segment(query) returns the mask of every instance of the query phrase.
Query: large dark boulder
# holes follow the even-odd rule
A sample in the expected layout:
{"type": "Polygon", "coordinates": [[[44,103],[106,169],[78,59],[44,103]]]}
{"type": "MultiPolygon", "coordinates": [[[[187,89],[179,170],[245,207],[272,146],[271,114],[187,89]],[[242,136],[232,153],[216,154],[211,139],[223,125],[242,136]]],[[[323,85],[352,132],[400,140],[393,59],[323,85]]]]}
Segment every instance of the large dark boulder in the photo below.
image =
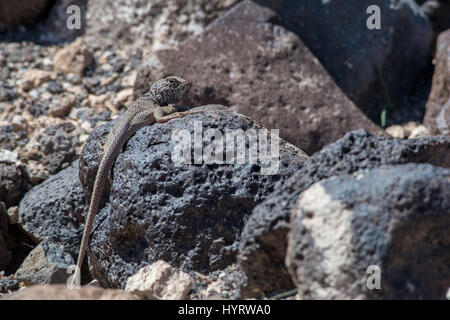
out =
{"type": "Polygon", "coordinates": [[[450,137],[443,136],[411,139],[410,140],[392,139],[372,136],[363,130],[347,133],[341,140],[327,146],[321,151],[313,155],[303,168],[254,209],[243,230],[240,251],[238,258],[239,263],[247,273],[249,280],[249,288],[259,288],[268,293],[290,289],[294,286],[284,264],[289,227],[290,215],[299,194],[316,182],[336,175],[349,174],[361,169],[374,168],[384,164],[427,163],[450,168],[450,137]]]}
{"type": "MultiPolygon", "coordinates": [[[[187,116],[162,124],[157,123],[139,130],[128,142],[122,153],[117,157],[112,173],[112,184],[104,193],[104,205],[97,213],[88,253],[92,273],[104,286],[124,288],[128,277],[144,266],[161,259],[184,270],[206,273],[224,268],[235,262],[242,229],[246,220],[254,207],[288,178],[302,167],[307,158],[304,152],[280,139],[279,144],[280,153],[273,160],[279,161],[279,170],[267,175],[263,174],[266,164],[247,160],[243,164],[205,163],[205,158],[194,165],[191,158],[191,144],[187,143],[188,150],[188,163],[176,163],[173,153],[177,148],[177,134],[192,138],[194,132],[203,132],[203,143],[194,147],[194,154],[202,150],[205,156],[212,141],[207,135],[213,130],[224,137],[216,135],[215,139],[221,146],[216,156],[222,156],[223,140],[233,143],[226,130],[242,130],[249,134],[252,129],[264,134],[264,127],[244,116],[235,113],[226,107],[212,105],[198,108],[202,113],[187,116]]],[[[86,142],[80,158],[80,179],[89,200],[98,166],[100,149],[99,142],[103,143],[114,122],[108,122],[93,131],[86,142]]],[[[256,145],[248,139],[247,148],[256,145]]]]}
{"type": "Polygon", "coordinates": [[[70,253],[75,260],[76,258],[83,228],[84,212],[87,208],[82,188],[77,177],[78,173],[78,160],[68,168],[49,178],[42,183],[32,188],[24,197],[21,201],[19,207],[19,223],[24,231],[34,240],[36,244],[44,240],[64,246],[64,251],[70,253]]]}
{"type": "Polygon", "coordinates": [[[358,171],[352,174],[329,178],[316,183],[301,194],[292,212],[286,259],[286,264],[298,289],[298,297],[304,299],[445,299],[450,282],[450,170],[426,164],[407,164],[386,166],[358,171]]]}

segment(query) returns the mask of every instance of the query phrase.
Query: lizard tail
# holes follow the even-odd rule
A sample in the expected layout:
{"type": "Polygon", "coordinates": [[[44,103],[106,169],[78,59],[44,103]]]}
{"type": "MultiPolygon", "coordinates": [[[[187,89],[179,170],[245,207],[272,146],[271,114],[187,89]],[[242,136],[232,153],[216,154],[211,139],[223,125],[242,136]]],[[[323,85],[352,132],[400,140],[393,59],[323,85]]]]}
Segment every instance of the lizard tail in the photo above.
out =
{"type": "Polygon", "coordinates": [[[87,247],[89,242],[89,238],[92,230],[96,214],[100,204],[105,183],[106,180],[115,160],[123,146],[134,131],[130,131],[130,118],[125,118],[123,122],[118,125],[112,132],[113,136],[111,143],[108,143],[107,148],[100,163],[96,176],[92,193],[88,214],[86,219],[85,226],[81,243],[76,267],[72,283],[74,285],[81,283],[81,268],[87,247]]]}
{"type": "Polygon", "coordinates": [[[88,214],[86,219],[85,226],[81,243],[77,262],[72,284],[74,285],[81,282],[81,268],[92,230],[96,214],[99,207],[100,203],[107,174],[111,167],[105,156],[102,160],[99,168],[97,172],[92,193],[88,214]]]}

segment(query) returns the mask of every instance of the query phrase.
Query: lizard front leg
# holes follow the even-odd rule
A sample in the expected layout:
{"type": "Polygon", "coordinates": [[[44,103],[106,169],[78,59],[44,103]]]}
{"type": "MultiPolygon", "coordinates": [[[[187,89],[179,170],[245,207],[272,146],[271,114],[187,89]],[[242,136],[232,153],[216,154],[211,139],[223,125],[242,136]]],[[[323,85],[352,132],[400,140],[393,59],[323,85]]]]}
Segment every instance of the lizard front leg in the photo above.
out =
{"type": "Polygon", "coordinates": [[[195,114],[200,113],[203,111],[201,110],[190,110],[182,112],[176,112],[176,108],[172,106],[169,106],[165,107],[161,107],[157,108],[154,112],[154,116],[156,120],[156,122],[161,123],[163,123],[169,121],[173,119],[182,117],[189,114],[195,114]]]}

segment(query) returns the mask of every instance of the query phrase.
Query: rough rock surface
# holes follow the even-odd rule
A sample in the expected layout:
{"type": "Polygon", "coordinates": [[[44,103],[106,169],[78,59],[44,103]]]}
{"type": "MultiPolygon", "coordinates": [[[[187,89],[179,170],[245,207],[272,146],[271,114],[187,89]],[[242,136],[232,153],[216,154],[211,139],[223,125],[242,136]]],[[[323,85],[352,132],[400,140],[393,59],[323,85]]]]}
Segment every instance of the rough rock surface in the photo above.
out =
{"type": "Polygon", "coordinates": [[[82,232],[84,219],[83,215],[86,208],[85,200],[82,188],[78,179],[78,161],[75,161],[70,167],[51,177],[41,184],[31,189],[25,196],[20,203],[19,210],[19,223],[25,232],[31,236],[36,243],[45,240],[63,246],[62,251],[70,254],[75,261],[77,257],[82,232]]]}
{"type": "Polygon", "coordinates": [[[434,59],[435,69],[433,76],[433,80],[432,87],[426,108],[426,112],[424,122],[435,133],[450,135],[450,29],[448,31],[441,33],[438,38],[436,48],[436,55],[434,59]]]}
{"type": "Polygon", "coordinates": [[[450,170],[437,167],[427,164],[405,164],[358,171],[350,175],[344,175],[323,180],[313,185],[301,194],[291,216],[291,229],[288,236],[288,248],[286,256],[286,264],[298,288],[298,297],[302,299],[444,299],[450,282],[450,175],[450,170]],[[379,267],[380,285],[377,290],[377,281],[368,277],[375,272],[369,266],[379,267]]]}
{"type": "Polygon", "coordinates": [[[304,167],[288,180],[282,187],[278,189],[254,209],[243,230],[238,261],[246,272],[249,279],[249,288],[257,287],[267,292],[292,289],[293,285],[284,265],[285,254],[287,245],[286,236],[289,229],[289,218],[293,207],[300,193],[317,181],[336,175],[352,173],[360,169],[373,168],[384,164],[427,163],[450,168],[450,138],[443,136],[420,138],[407,140],[391,139],[384,137],[375,137],[362,130],[358,130],[347,134],[341,139],[325,148],[311,157],[304,167]]]}
{"type": "Polygon", "coordinates": [[[38,285],[23,289],[18,292],[8,295],[3,296],[1,300],[137,300],[137,298],[131,294],[122,290],[104,289],[90,286],[75,290],[66,288],[66,285],[38,285]]]}
{"type": "MultiPolygon", "coordinates": [[[[231,140],[224,130],[241,129],[247,133],[254,128],[261,135],[267,134],[262,126],[246,117],[236,114],[227,107],[212,105],[199,107],[202,113],[191,115],[165,123],[142,128],[129,140],[125,149],[117,158],[113,170],[113,182],[109,192],[104,192],[110,198],[97,214],[88,252],[90,268],[94,277],[104,286],[125,288],[126,279],[140,268],[158,260],[163,260],[180,269],[208,272],[224,268],[235,261],[242,227],[251,210],[288,177],[301,168],[308,157],[301,150],[280,139],[279,143],[280,155],[279,172],[273,175],[263,175],[263,170],[268,167],[260,162],[246,160],[244,164],[228,164],[206,163],[200,159],[199,164],[175,164],[171,154],[179,142],[170,134],[179,132],[184,137],[192,137],[194,131],[203,130],[203,155],[209,154],[207,146],[212,147],[210,129],[224,135],[224,139],[231,140]]],[[[97,128],[87,140],[80,158],[80,180],[89,199],[98,165],[100,149],[99,142],[104,143],[111,126],[111,122],[97,128]]],[[[214,141],[218,141],[220,158],[223,151],[222,139],[217,135],[214,141]]],[[[193,146],[199,152],[200,146],[193,146]]]]}
{"type": "Polygon", "coordinates": [[[15,274],[15,278],[21,281],[30,282],[36,284],[56,284],[65,283],[70,276],[69,267],[74,265],[74,259],[67,253],[62,250],[61,245],[55,244],[45,240],[36,247],[29,254],[15,274]]]}
{"type": "Polygon", "coordinates": [[[38,161],[40,165],[44,166],[49,174],[53,174],[68,166],[76,159],[74,139],[71,137],[70,132],[75,130],[74,125],[70,122],[64,122],[57,125],[49,125],[41,130],[30,140],[26,146],[27,152],[22,155],[22,159],[38,161]]]}
{"type": "Polygon", "coordinates": [[[193,285],[193,279],[187,274],[174,268],[167,263],[161,260],[160,260],[138,270],[136,274],[128,278],[125,290],[130,292],[142,298],[148,299],[167,300],[181,300],[186,299],[186,296],[193,285]]]}
{"type": "MultiPolygon", "coordinates": [[[[282,25],[299,36],[352,101],[378,124],[381,110],[387,102],[377,73],[376,66],[380,67],[389,96],[397,110],[404,106],[407,110],[406,114],[411,117],[413,111],[406,99],[411,92],[420,73],[429,63],[432,45],[433,31],[428,19],[413,0],[392,1],[380,0],[365,0],[351,1],[343,0],[321,1],[285,0],[261,0],[260,2],[273,8],[281,17],[282,25]],[[366,22],[370,15],[365,12],[370,5],[380,6],[381,30],[369,30],[366,26],[366,22]]],[[[423,104],[421,113],[412,117],[421,119],[423,115],[423,104]]]]}
{"type": "Polygon", "coordinates": [[[190,38],[173,49],[156,51],[145,66],[140,70],[135,83],[135,97],[145,93],[152,82],[169,74],[181,75],[193,83],[190,95],[182,103],[187,106],[217,103],[229,106],[234,110],[259,121],[268,128],[279,128],[281,137],[297,146],[309,154],[318,150],[326,144],[334,141],[343,136],[347,131],[363,128],[375,134],[379,134],[383,131],[364,116],[337,86],[318,61],[296,35],[276,24],[276,14],[271,10],[245,0],[233,8],[198,35],[190,38]]]}

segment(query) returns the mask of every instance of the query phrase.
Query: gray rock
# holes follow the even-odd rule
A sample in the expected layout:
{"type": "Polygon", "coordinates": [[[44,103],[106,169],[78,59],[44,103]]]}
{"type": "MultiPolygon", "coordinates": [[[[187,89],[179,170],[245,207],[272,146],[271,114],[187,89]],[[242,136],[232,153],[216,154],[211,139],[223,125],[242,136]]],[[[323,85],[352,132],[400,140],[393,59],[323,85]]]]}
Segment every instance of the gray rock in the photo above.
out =
{"type": "Polygon", "coordinates": [[[435,70],[433,76],[433,81],[431,90],[426,107],[426,112],[424,120],[424,124],[426,125],[435,133],[450,135],[450,30],[440,34],[437,41],[435,60],[434,58],[435,70]]]}
{"type": "Polygon", "coordinates": [[[362,170],[352,174],[329,178],[316,183],[301,194],[291,216],[291,229],[288,236],[288,246],[286,264],[298,288],[298,297],[302,299],[444,299],[450,282],[450,170],[426,164],[406,164],[362,170]],[[377,285],[376,273],[380,280],[377,285]]]}
{"type": "Polygon", "coordinates": [[[13,164],[17,162],[19,154],[17,152],[11,151],[4,149],[0,149],[0,162],[4,163],[13,164]]]}
{"type": "Polygon", "coordinates": [[[75,126],[70,122],[64,122],[59,124],[46,127],[43,133],[39,134],[35,137],[39,147],[39,153],[36,159],[48,170],[50,174],[54,174],[69,164],[76,159],[75,147],[75,143],[69,133],[75,130],[75,126]]]}
{"type": "MultiPolygon", "coordinates": [[[[175,164],[170,155],[176,143],[171,138],[172,131],[185,130],[185,136],[192,135],[197,120],[205,135],[207,129],[218,129],[223,135],[226,129],[264,129],[261,125],[222,106],[215,105],[200,107],[204,112],[174,120],[164,124],[157,124],[141,129],[129,140],[125,149],[117,158],[112,172],[113,182],[109,192],[104,192],[105,205],[97,213],[88,253],[92,275],[104,286],[124,288],[127,278],[140,268],[158,260],[163,260],[180,269],[205,273],[224,268],[235,261],[242,227],[253,208],[287,178],[302,167],[308,157],[302,151],[280,139],[280,161],[279,172],[274,175],[261,175],[264,167],[261,163],[227,164],[175,164]]],[[[109,122],[95,129],[86,141],[80,159],[80,180],[89,200],[98,165],[100,149],[99,142],[103,143],[113,123],[109,122]]],[[[203,148],[211,143],[203,141],[203,148]]]]}
{"type": "Polygon", "coordinates": [[[64,247],[63,251],[69,253],[75,260],[77,256],[83,228],[84,217],[83,216],[86,207],[84,195],[78,177],[78,160],[68,168],[51,177],[42,183],[32,188],[24,197],[20,203],[19,208],[19,223],[25,232],[37,243],[46,240],[53,243],[63,245],[64,247]]]}
{"type": "Polygon", "coordinates": [[[429,63],[433,37],[433,30],[427,18],[416,3],[412,0],[366,0],[350,1],[344,0],[322,1],[294,0],[260,0],[259,2],[272,8],[280,15],[283,26],[299,36],[352,101],[378,124],[381,110],[387,102],[377,74],[376,66],[380,67],[390,98],[399,110],[402,105],[410,111],[411,105],[405,102],[421,72],[429,63]],[[370,5],[379,5],[381,13],[381,30],[369,30],[365,24],[370,15],[365,12],[370,5]]]}
{"type": "Polygon", "coordinates": [[[297,36],[277,24],[277,16],[272,10],[257,5],[249,1],[244,1],[233,8],[206,28],[203,32],[179,44],[175,49],[159,50],[149,59],[147,64],[139,71],[135,84],[135,97],[145,93],[152,82],[167,75],[174,74],[182,76],[192,82],[191,94],[182,101],[182,105],[195,106],[212,103],[216,103],[229,106],[234,110],[260,122],[268,128],[279,128],[281,137],[309,154],[319,150],[326,144],[341,138],[348,131],[362,128],[374,134],[383,134],[382,130],[369,120],[343,93],[309,50],[297,36]]]}
{"type": "Polygon", "coordinates": [[[27,132],[24,130],[19,130],[15,131],[13,125],[9,124],[0,124],[0,148],[2,149],[13,150],[17,147],[25,144],[29,140],[27,136],[27,132]]]}
{"type": "Polygon", "coordinates": [[[61,245],[52,243],[45,240],[32,250],[15,273],[15,278],[21,281],[30,282],[34,284],[56,284],[65,283],[71,274],[70,267],[75,264],[73,258],[67,253],[63,251],[63,246],[61,245]]]}
{"type": "Polygon", "coordinates": [[[401,164],[410,162],[421,163],[429,163],[444,167],[450,167],[450,137],[440,136],[406,140],[375,137],[362,130],[347,133],[341,140],[327,146],[321,151],[313,155],[303,168],[288,180],[282,187],[278,189],[254,209],[243,230],[238,261],[247,274],[250,288],[260,288],[267,293],[292,289],[293,284],[284,264],[287,243],[286,238],[289,228],[289,219],[294,205],[300,193],[316,182],[329,177],[342,174],[349,174],[361,169],[374,168],[384,164],[401,164]]]}

